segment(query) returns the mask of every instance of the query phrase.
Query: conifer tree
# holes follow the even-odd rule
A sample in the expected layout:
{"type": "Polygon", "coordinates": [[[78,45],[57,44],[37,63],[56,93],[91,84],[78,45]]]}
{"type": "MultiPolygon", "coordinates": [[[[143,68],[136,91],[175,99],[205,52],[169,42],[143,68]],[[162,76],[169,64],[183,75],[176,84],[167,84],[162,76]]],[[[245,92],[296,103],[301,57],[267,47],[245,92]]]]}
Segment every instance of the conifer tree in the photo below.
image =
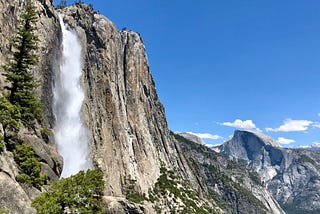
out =
{"type": "Polygon", "coordinates": [[[5,97],[1,96],[0,97],[0,122],[2,125],[4,131],[15,131],[19,130],[20,124],[20,118],[21,116],[19,111],[16,106],[12,105],[5,97]]]}
{"type": "Polygon", "coordinates": [[[24,124],[29,127],[33,124],[35,119],[40,119],[42,106],[41,102],[36,98],[34,89],[39,85],[34,78],[32,69],[38,62],[38,57],[36,53],[39,39],[35,33],[36,29],[37,15],[36,8],[32,1],[33,0],[26,0],[24,13],[20,16],[19,25],[17,29],[16,35],[13,39],[12,46],[13,48],[10,53],[11,55],[11,60],[5,65],[3,67],[5,71],[6,80],[10,83],[6,88],[9,92],[7,97],[11,104],[16,105],[21,114],[21,119],[24,124]]]}

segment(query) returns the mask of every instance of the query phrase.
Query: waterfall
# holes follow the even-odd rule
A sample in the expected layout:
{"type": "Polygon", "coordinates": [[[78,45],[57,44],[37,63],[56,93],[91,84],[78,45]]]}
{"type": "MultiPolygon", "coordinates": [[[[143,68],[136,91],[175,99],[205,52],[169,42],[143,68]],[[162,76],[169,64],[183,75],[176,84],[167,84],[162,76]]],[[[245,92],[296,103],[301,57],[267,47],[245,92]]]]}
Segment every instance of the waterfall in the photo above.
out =
{"type": "Polygon", "coordinates": [[[82,69],[81,60],[81,44],[78,38],[76,31],[68,29],[60,16],[60,23],[62,30],[63,37],[62,60],[61,58],[59,73],[56,74],[55,79],[55,84],[53,89],[54,93],[54,104],[53,109],[56,120],[55,128],[54,129],[55,141],[57,145],[59,154],[62,155],[64,162],[61,177],[66,177],[75,174],[81,170],[86,170],[93,167],[90,158],[90,139],[88,131],[83,125],[81,117],[81,109],[84,98],[84,93],[80,85],[80,81],[82,69]]]}

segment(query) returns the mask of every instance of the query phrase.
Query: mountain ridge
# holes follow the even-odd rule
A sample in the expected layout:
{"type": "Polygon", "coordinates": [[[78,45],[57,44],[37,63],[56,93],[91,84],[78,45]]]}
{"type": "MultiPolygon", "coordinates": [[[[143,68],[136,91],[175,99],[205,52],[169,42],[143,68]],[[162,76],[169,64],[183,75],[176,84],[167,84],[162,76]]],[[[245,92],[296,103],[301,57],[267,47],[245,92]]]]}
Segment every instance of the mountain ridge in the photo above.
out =
{"type": "Polygon", "coordinates": [[[233,138],[220,146],[218,146],[220,153],[231,159],[235,160],[244,164],[248,167],[258,172],[259,175],[269,191],[288,213],[304,212],[317,213],[319,212],[320,205],[318,201],[317,193],[320,187],[320,169],[318,166],[320,159],[319,154],[311,151],[304,151],[290,148],[274,147],[268,141],[264,142],[264,139],[268,139],[270,138],[261,133],[257,135],[256,132],[248,131],[235,131],[233,138]]]}

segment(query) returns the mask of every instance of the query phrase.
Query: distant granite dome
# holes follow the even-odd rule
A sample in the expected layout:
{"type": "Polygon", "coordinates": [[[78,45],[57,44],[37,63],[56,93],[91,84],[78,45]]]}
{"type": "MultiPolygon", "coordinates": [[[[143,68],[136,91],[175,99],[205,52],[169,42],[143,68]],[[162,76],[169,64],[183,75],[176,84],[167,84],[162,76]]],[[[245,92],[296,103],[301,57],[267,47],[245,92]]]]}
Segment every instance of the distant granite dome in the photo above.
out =
{"type": "Polygon", "coordinates": [[[247,166],[257,171],[267,188],[273,195],[276,199],[283,207],[287,213],[296,213],[308,211],[313,211],[309,213],[320,213],[320,203],[318,195],[320,191],[320,157],[319,153],[294,149],[281,148],[277,142],[259,131],[235,131],[233,138],[220,146],[216,147],[215,151],[220,151],[220,153],[247,166]]]}
{"type": "Polygon", "coordinates": [[[282,157],[278,151],[280,148],[279,144],[275,140],[268,136],[267,136],[260,132],[250,130],[242,131],[236,130],[232,139],[219,146],[218,147],[221,153],[229,155],[236,160],[240,160],[248,162],[256,167],[260,168],[262,167],[260,162],[262,158],[273,166],[274,165],[278,165],[281,163],[282,157]]]}
{"type": "Polygon", "coordinates": [[[269,136],[259,131],[253,130],[247,130],[243,131],[235,131],[235,135],[238,134],[244,133],[248,133],[248,134],[250,133],[257,136],[257,138],[260,138],[266,145],[270,145],[274,147],[280,147],[279,143],[275,140],[269,136]]]}

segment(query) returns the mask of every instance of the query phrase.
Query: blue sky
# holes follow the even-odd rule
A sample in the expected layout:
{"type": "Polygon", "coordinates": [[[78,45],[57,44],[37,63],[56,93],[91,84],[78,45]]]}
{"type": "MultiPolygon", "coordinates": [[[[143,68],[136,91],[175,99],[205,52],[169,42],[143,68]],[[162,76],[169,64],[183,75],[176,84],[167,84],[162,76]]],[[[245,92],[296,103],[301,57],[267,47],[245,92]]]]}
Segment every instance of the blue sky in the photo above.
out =
{"type": "Polygon", "coordinates": [[[119,29],[126,28],[140,33],[145,43],[151,71],[155,79],[158,93],[165,108],[170,130],[192,132],[211,139],[204,139],[207,143],[214,144],[221,143],[230,137],[236,129],[258,129],[283,143],[282,145],[290,147],[309,144],[320,141],[320,99],[319,95],[320,87],[320,1],[316,0],[303,1],[299,0],[266,1],[236,0],[203,0],[199,1],[183,0],[85,0],[90,3],[99,11],[111,20],[119,29]]]}

